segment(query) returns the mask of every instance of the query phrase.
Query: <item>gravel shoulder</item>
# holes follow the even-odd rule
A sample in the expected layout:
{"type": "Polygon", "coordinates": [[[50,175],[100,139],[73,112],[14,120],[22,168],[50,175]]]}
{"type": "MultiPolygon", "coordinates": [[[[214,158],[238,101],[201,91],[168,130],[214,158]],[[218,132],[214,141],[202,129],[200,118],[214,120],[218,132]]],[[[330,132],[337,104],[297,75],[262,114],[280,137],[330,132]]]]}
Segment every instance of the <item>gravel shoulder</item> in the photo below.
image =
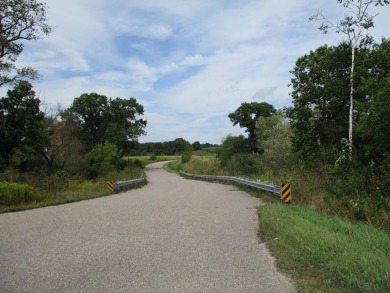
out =
{"type": "Polygon", "coordinates": [[[147,166],[146,171],[149,183],[142,188],[106,197],[58,206],[0,215],[0,292],[225,292],[296,292],[293,283],[276,268],[274,259],[258,237],[258,219],[256,207],[262,204],[260,200],[252,197],[232,186],[184,179],[177,175],[163,171],[161,162],[147,166]]]}

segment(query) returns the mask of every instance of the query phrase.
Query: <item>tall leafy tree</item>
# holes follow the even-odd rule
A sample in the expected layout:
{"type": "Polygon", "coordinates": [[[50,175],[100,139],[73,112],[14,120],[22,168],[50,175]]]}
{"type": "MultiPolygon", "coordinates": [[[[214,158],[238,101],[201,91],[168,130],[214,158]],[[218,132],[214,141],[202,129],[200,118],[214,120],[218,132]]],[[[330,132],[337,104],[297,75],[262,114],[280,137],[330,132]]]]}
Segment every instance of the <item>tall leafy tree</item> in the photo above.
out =
{"type": "Polygon", "coordinates": [[[375,45],[369,55],[366,62],[367,69],[370,73],[369,78],[365,79],[359,90],[363,92],[367,99],[364,103],[358,103],[356,107],[358,111],[358,118],[356,122],[357,130],[356,132],[360,138],[357,142],[357,150],[361,153],[360,156],[366,163],[373,162],[380,166],[387,155],[390,156],[390,121],[389,123],[390,112],[390,40],[383,39],[381,44],[375,45]]]}
{"type": "Polygon", "coordinates": [[[64,113],[65,119],[73,119],[78,126],[78,133],[80,137],[85,143],[87,150],[91,150],[94,146],[108,142],[114,143],[120,149],[125,151],[131,142],[137,140],[139,136],[145,134],[146,121],[140,117],[144,114],[144,109],[142,105],[137,102],[135,98],[125,99],[118,98],[114,99],[110,99],[105,96],[94,93],[83,94],[79,97],[74,99],[73,103],[64,113]]]}
{"type": "Polygon", "coordinates": [[[229,114],[228,116],[233,124],[234,126],[238,124],[241,128],[246,128],[245,132],[248,133],[248,142],[253,151],[256,151],[256,138],[255,133],[256,127],[256,123],[259,117],[268,117],[272,115],[276,112],[275,108],[272,105],[265,102],[252,102],[250,103],[242,103],[238,109],[234,112],[229,114]]]}
{"type": "Polygon", "coordinates": [[[26,81],[20,81],[13,89],[8,91],[6,97],[0,99],[0,135],[1,139],[0,150],[0,155],[5,161],[10,163],[12,157],[18,149],[22,157],[35,156],[41,152],[48,142],[48,137],[43,124],[44,114],[40,109],[40,100],[36,97],[31,84],[26,81]]]}
{"type": "Polygon", "coordinates": [[[334,23],[323,15],[319,10],[316,14],[309,18],[309,20],[317,20],[322,22],[319,28],[325,34],[331,29],[335,30],[337,33],[341,33],[345,35],[351,48],[350,78],[349,87],[349,130],[348,134],[349,150],[349,157],[352,161],[353,131],[354,97],[355,87],[355,53],[359,45],[364,45],[372,42],[372,37],[365,32],[374,26],[374,18],[378,15],[373,15],[369,13],[369,8],[373,6],[382,6],[390,4],[390,0],[337,0],[337,2],[343,5],[346,10],[344,18],[337,23],[334,23]]]}
{"type": "MultiPolygon", "coordinates": [[[[293,140],[293,144],[295,151],[299,154],[300,158],[309,162],[313,162],[313,159],[318,159],[322,158],[330,162],[336,160],[340,150],[340,141],[348,135],[348,106],[349,92],[348,88],[349,80],[349,58],[350,46],[346,42],[339,45],[331,47],[323,46],[298,59],[294,68],[291,72],[293,76],[291,83],[293,89],[291,94],[293,101],[293,107],[289,109],[288,116],[291,120],[292,129],[294,133],[293,140]]],[[[361,49],[357,53],[363,64],[367,52],[361,49]]],[[[363,79],[367,72],[364,68],[358,68],[359,80],[363,79]]],[[[357,92],[355,96],[358,101],[364,100],[365,96],[357,92]]]]}
{"type": "Polygon", "coordinates": [[[292,151],[291,138],[291,130],[290,123],[281,110],[270,117],[260,117],[257,123],[256,133],[258,148],[264,151],[263,152],[260,158],[263,166],[275,174],[279,174],[279,176],[284,176],[282,173],[294,163],[294,157],[292,151]]]}
{"type": "Polygon", "coordinates": [[[52,114],[46,113],[44,123],[45,121],[45,128],[49,136],[49,145],[42,150],[41,154],[45,161],[48,168],[53,170],[57,168],[66,170],[72,173],[76,173],[79,171],[81,164],[81,158],[84,154],[84,144],[78,136],[77,133],[77,123],[72,119],[68,119],[64,117],[63,110],[59,109],[52,114]]]}
{"type": "Polygon", "coordinates": [[[42,35],[49,35],[51,31],[51,27],[46,22],[46,5],[33,0],[1,0],[0,3],[0,86],[20,80],[35,79],[38,77],[38,72],[34,69],[30,67],[17,68],[15,63],[19,56],[23,51],[23,41],[27,41],[36,40],[42,37],[42,35]]]}

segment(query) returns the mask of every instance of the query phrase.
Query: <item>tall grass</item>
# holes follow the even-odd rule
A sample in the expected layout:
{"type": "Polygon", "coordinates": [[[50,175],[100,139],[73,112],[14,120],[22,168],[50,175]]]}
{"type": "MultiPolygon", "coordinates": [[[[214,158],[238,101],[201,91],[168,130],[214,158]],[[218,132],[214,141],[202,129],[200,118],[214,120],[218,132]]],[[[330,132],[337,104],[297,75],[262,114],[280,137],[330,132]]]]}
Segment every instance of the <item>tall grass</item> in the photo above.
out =
{"type": "Polygon", "coordinates": [[[131,164],[120,172],[112,172],[105,178],[101,178],[97,180],[89,180],[69,178],[65,173],[35,176],[27,174],[20,174],[12,178],[22,181],[27,183],[9,182],[0,182],[0,212],[7,212],[23,210],[83,200],[109,195],[110,193],[107,188],[106,181],[110,180],[115,181],[121,181],[139,178],[143,175],[141,168],[131,164]]]}
{"type": "Polygon", "coordinates": [[[28,203],[35,200],[39,198],[38,193],[31,185],[27,184],[12,182],[0,182],[0,205],[5,205],[5,206],[22,204],[24,203],[28,203]]]}
{"type": "Polygon", "coordinates": [[[171,162],[166,165],[165,169],[172,172],[177,172],[181,170],[190,173],[194,174],[221,175],[223,172],[220,167],[220,163],[216,156],[212,154],[205,155],[192,155],[190,162],[183,163],[177,160],[171,162]]]}

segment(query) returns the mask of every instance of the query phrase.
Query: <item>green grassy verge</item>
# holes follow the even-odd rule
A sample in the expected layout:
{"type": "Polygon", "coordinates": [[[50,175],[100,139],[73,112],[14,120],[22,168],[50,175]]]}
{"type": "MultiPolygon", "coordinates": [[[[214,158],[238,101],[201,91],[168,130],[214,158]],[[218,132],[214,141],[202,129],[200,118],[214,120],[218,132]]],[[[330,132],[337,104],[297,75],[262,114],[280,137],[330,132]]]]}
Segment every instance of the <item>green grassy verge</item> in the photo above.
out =
{"type": "Polygon", "coordinates": [[[281,267],[295,279],[303,292],[390,292],[390,234],[385,231],[380,230],[362,223],[355,223],[330,216],[321,215],[307,208],[290,205],[284,205],[277,203],[272,203],[260,207],[258,211],[260,219],[261,234],[280,263],[281,267]]]}

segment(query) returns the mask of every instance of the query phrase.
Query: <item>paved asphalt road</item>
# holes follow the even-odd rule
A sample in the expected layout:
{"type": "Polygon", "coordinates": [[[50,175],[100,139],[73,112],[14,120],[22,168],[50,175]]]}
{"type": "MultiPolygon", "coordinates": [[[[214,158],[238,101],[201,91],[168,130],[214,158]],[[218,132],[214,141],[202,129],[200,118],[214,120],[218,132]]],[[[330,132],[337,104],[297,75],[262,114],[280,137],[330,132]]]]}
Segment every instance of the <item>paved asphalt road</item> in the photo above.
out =
{"type": "Polygon", "coordinates": [[[177,175],[168,173],[161,169],[162,163],[155,163],[145,169],[150,183],[143,188],[103,198],[21,212],[0,215],[0,292],[34,292],[38,293],[87,292],[216,292],[230,293],[263,292],[295,292],[294,286],[285,276],[278,272],[273,259],[264,244],[257,238],[258,222],[256,207],[262,202],[231,186],[183,179],[177,175]]]}

